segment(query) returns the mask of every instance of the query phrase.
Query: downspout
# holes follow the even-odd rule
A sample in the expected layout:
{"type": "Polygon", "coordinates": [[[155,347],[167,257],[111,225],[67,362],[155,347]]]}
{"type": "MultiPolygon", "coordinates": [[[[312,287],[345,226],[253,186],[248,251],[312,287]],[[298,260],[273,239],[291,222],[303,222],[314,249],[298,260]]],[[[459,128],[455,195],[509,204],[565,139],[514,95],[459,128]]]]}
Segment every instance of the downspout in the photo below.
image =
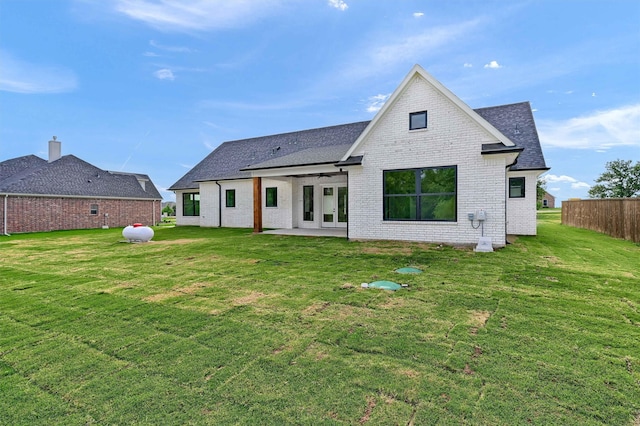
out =
{"type": "Polygon", "coordinates": [[[222,226],[222,204],[221,206],[222,199],[221,190],[221,186],[218,181],[215,181],[215,182],[219,189],[219,204],[218,202],[219,208],[219,226],[217,227],[221,228],[222,226]]]}
{"type": "Polygon", "coordinates": [[[8,194],[5,194],[4,202],[3,217],[4,215],[3,222],[3,226],[4,230],[3,231],[3,235],[8,236],[10,236],[11,235],[7,233],[7,214],[8,198],[8,194]]]}

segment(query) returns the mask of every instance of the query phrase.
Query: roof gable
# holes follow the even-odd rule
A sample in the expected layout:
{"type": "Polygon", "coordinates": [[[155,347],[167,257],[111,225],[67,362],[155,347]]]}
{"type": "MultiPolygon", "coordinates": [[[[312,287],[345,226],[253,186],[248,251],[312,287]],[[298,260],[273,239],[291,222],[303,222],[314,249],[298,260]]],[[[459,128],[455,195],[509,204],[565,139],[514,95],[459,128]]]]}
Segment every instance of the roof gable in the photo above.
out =
{"type": "Polygon", "coordinates": [[[408,87],[413,79],[417,76],[424,79],[434,89],[450,101],[463,112],[501,143],[505,146],[512,147],[514,143],[478,114],[459,98],[427,72],[421,66],[416,64],[410,71],[375,116],[368,127],[361,134],[350,149],[345,154],[341,160],[346,162],[350,156],[354,154],[372,131],[376,128],[384,115],[392,108],[408,87]]]}

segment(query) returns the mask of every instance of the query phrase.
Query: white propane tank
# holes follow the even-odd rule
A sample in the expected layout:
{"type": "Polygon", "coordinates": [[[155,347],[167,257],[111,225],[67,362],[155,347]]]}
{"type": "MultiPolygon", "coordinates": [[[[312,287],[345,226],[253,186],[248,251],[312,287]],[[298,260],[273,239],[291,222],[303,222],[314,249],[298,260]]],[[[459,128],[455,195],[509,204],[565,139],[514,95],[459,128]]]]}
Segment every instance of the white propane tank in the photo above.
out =
{"type": "Polygon", "coordinates": [[[147,242],[151,240],[154,235],[154,231],[149,227],[143,225],[139,223],[134,224],[125,227],[122,233],[123,237],[130,242],[147,242]]]}

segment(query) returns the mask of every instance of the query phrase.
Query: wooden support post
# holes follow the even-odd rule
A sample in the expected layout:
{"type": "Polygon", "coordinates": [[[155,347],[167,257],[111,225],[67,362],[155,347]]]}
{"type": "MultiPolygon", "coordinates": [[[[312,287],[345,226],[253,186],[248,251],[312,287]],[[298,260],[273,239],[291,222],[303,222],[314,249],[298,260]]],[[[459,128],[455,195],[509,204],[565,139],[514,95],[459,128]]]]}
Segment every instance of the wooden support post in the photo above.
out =
{"type": "Polygon", "coordinates": [[[254,224],[254,233],[259,233],[263,231],[262,220],[262,194],[261,177],[253,177],[253,202],[254,224]]]}

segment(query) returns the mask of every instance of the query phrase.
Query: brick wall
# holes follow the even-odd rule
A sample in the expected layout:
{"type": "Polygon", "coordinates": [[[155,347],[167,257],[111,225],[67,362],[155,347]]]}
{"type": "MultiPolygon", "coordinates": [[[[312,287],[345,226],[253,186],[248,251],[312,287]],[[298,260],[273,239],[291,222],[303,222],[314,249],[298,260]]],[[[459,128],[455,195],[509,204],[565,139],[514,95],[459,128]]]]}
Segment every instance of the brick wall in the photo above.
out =
{"type": "Polygon", "coordinates": [[[382,117],[364,142],[353,155],[364,155],[362,167],[350,167],[349,172],[349,237],[356,239],[381,239],[438,242],[453,244],[477,244],[482,229],[474,229],[467,217],[468,213],[483,209],[487,216],[484,226],[484,235],[491,237],[494,246],[505,246],[505,186],[507,157],[498,155],[486,156],[481,155],[482,144],[498,142],[495,138],[421,77],[415,77],[382,117]],[[392,221],[383,221],[383,170],[440,166],[457,166],[457,218],[456,222],[392,221]],[[409,113],[428,110],[428,129],[409,131],[409,113]]]}
{"type": "Polygon", "coordinates": [[[509,198],[508,193],[508,186],[507,189],[507,233],[517,235],[537,235],[537,196],[536,192],[537,178],[541,173],[541,171],[516,171],[508,173],[508,177],[525,177],[525,198],[509,198]]]}
{"type": "MultiPolygon", "coordinates": [[[[105,225],[112,227],[124,227],[133,223],[140,223],[151,226],[161,219],[161,200],[131,200],[76,198],[16,196],[10,195],[7,200],[7,233],[41,232],[45,231],[100,228],[105,225]],[[97,215],[91,212],[92,205],[98,206],[97,215]]],[[[4,210],[4,196],[0,202],[0,210],[4,210]]],[[[4,219],[4,211],[0,211],[0,224],[4,219]]],[[[1,232],[5,229],[2,223],[1,232]]]]}

